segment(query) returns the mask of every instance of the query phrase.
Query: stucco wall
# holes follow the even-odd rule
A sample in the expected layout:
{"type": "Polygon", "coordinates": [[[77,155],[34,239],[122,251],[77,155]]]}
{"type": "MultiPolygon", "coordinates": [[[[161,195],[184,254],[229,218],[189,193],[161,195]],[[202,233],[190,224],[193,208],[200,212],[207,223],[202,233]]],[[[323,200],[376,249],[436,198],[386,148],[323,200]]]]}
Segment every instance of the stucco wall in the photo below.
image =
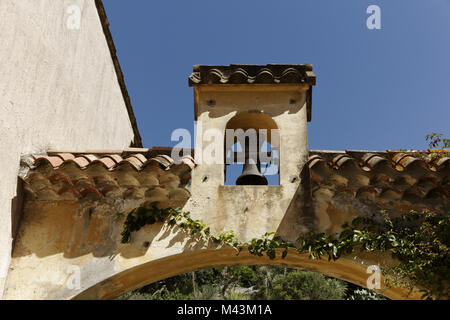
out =
{"type": "Polygon", "coordinates": [[[44,152],[49,149],[70,150],[105,149],[121,149],[129,146],[133,138],[133,132],[94,1],[90,0],[0,0],[0,7],[0,67],[0,145],[2,149],[0,160],[1,175],[0,184],[0,297],[2,294],[11,254],[11,200],[15,196],[20,159],[23,154],[44,152]],[[66,10],[72,5],[77,5],[81,10],[80,28],[73,30],[67,28],[67,19],[75,17],[66,10]]]}
{"type": "MultiPolygon", "coordinates": [[[[224,164],[208,163],[204,161],[194,170],[192,177],[192,195],[184,209],[191,212],[194,217],[201,217],[208,225],[214,223],[214,232],[233,230],[237,231],[240,238],[246,241],[252,238],[261,236],[261,226],[265,226],[267,232],[276,231],[284,216],[300,183],[300,171],[308,157],[306,95],[309,85],[288,84],[284,85],[226,85],[197,86],[194,90],[198,125],[202,127],[197,133],[195,150],[197,161],[199,157],[199,152],[207,151],[212,140],[208,142],[206,136],[198,136],[211,129],[217,129],[224,134],[228,121],[241,112],[261,112],[273,119],[279,130],[280,148],[280,173],[278,186],[224,186],[224,164]],[[208,106],[207,101],[215,100],[214,106],[208,106]],[[292,105],[289,101],[296,101],[292,105]]],[[[223,148],[219,148],[219,158],[223,159],[223,148]]]]}

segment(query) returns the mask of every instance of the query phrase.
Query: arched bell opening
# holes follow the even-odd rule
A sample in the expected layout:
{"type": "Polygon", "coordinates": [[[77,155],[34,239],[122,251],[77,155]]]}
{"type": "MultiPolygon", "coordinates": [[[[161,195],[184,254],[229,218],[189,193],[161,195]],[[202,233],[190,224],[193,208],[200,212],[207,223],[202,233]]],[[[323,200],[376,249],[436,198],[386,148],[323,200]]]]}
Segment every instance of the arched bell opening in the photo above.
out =
{"type": "Polygon", "coordinates": [[[225,185],[279,185],[279,130],[277,125],[273,119],[267,115],[261,112],[241,112],[229,120],[226,126],[224,148],[225,164],[224,168],[225,172],[225,185]]]}

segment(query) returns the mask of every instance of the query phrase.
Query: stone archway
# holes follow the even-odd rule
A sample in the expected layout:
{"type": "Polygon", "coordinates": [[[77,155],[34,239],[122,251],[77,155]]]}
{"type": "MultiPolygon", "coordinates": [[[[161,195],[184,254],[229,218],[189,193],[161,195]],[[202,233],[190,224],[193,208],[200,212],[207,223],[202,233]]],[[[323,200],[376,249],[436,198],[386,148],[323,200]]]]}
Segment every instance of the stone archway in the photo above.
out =
{"type": "MultiPolygon", "coordinates": [[[[223,248],[221,249],[207,249],[191,251],[173,255],[132,267],[100,282],[74,296],[73,299],[108,299],[115,298],[129,291],[134,290],[151,283],[157,281],[180,274],[208,268],[238,265],[268,265],[288,267],[317,272],[365,287],[368,276],[366,272],[368,266],[364,262],[349,258],[343,258],[333,262],[329,262],[325,259],[317,260],[310,260],[308,255],[291,252],[283,260],[279,251],[276,258],[272,260],[265,256],[261,257],[250,254],[245,250],[238,255],[233,248],[223,248]]],[[[391,299],[420,299],[419,293],[415,292],[411,295],[406,289],[398,288],[385,288],[377,292],[391,299]]]]}

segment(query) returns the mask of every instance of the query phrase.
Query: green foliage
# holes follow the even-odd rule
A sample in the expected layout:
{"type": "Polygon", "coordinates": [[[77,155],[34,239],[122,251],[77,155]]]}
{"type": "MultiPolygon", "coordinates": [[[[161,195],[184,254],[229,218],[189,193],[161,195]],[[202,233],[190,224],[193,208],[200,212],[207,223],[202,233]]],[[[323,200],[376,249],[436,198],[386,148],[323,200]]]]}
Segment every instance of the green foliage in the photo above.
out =
{"type": "Polygon", "coordinates": [[[237,284],[242,287],[249,287],[258,282],[259,278],[258,276],[251,267],[247,266],[239,266],[232,268],[228,268],[228,271],[229,275],[235,279],[237,284]]]}
{"type": "Polygon", "coordinates": [[[259,283],[257,282],[261,279],[255,271],[253,267],[247,266],[235,266],[233,267],[226,267],[218,269],[218,272],[220,272],[221,281],[220,281],[223,293],[225,293],[228,288],[239,287],[245,287],[243,288],[251,287],[255,283],[259,283]]]}
{"type": "Polygon", "coordinates": [[[426,140],[429,141],[429,147],[432,148],[441,148],[445,149],[446,148],[450,148],[450,139],[443,138],[443,134],[437,133],[434,133],[426,135],[426,140]]]}
{"type": "Polygon", "coordinates": [[[426,139],[428,142],[428,147],[431,149],[427,151],[412,151],[414,152],[404,151],[407,153],[415,157],[422,159],[427,162],[433,161],[442,157],[450,157],[450,150],[448,150],[450,147],[450,139],[443,138],[443,134],[434,133],[426,135],[426,139]]]}
{"type": "Polygon", "coordinates": [[[412,156],[423,160],[426,162],[430,162],[434,161],[443,157],[450,157],[450,139],[445,139],[442,134],[434,133],[426,135],[426,139],[428,142],[428,146],[429,150],[425,150],[421,151],[420,150],[416,150],[398,149],[402,152],[412,156]]]}
{"type": "Polygon", "coordinates": [[[133,296],[144,297],[145,300],[174,300],[193,299],[193,293],[203,286],[210,284],[214,284],[221,276],[220,269],[212,269],[200,270],[198,271],[179,275],[152,283],[134,292],[133,296]]]}
{"type": "Polygon", "coordinates": [[[450,257],[449,253],[450,239],[450,212],[442,213],[424,210],[419,212],[413,211],[395,218],[390,218],[386,212],[382,212],[381,216],[377,219],[359,217],[354,219],[351,226],[347,225],[341,233],[333,235],[309,233],[300,239],[299,251],[308,251],[311,258],[319,258],[323,255],[327,255],[329,260],[335,260],[345,253],[348,254],[354,252],[356,247],[364,251],[390,251],[393,257],[401,262],[396,266],[383,269],[388,284],[409,288],[416,286],[422,289],[424,298],[449,299],[448,284],[448,274],[450,274],[450,257]]]}
{"type": "Polygon", "coordinates": [[[201,287],[192,294],[192,300],[219,300],[221,297],[220,290],[217,286],[210,284],[206,284],[201,287]]]}
{"type": "MultiPolygon", "coordinates": [[[[269,266],[234,266],[230,267],[208,269],[180,275],[153,283],[138,290],[124,294],[118,299],[127,300],[217,300],[260,300],[277,299],[281,297],[290,297],[290,299],[349,299],[355,295],[354,291],[362,288],[315,273],[286,268],[269,266]],[[353,291],[346,289],[354,286],[353,291]],[[291,292],[302,293],[296,295],[291,292]],[[195,288],[192,284],[194,278],[195,288]]],[[[376,299],[380,296],[371,293],[376,299]]]]}
{"type": "Polygon", "coordinates": [[[411,288],[414,285],[423,288],[424,298],[449,299],[449,293],[450,255],[450,212],[442,213],[425,210],[419,212],[413,211],[400,217],[393,219],[385,217],[384,222],[387,246],[390,250],[393,257],[398,259],[401,263],[398,266],[385,270],[388,275],[388,280],[395,285],[404,286],[411,288]]]}
{"type": "Polygon", "coordinates": [[[125,294],[118,298],[118,300],[182,300],[187,297],[176,287],[173,291],[169,290],[165,287],[164,287],[152,293],[135,291],[129,292],[125,294]]]}
{"type": "Polygon", "coordinates": [[[386,299],[382,296],[374,292],[370,291],[366,289],[357,289],[352,292],[354,293],[352,293],[347,300],[384,300],[386,299]]]}
{"type": "Polygon", "coordinates": [[[126,220],[124,224],[124,229],[121,234],[122,236],[122,243],[126,243],[130,241],[131,232],[138,231],[144,226],[148,224],[152,224],[165,221],[167,217],[172,216],[177,216],[181,214],[180,209],[174,209],[170,208],[164,209],[159,209],[156,205],[156,201],[151,203],[145,203],[144,205],[134,209],[127,215],[126,220]]]}
{"type": "Polygon", "coordinates": [[[296,270],[284,276],[278,275],[273,281],[273,287],[271,291],[271,299],[278,300],[343,300],[345,296],[346,286],[344,282],[336,279],[328,279],[321,274],[296,270]]]}
{"type": "Polygon", "coordinates": [[[145,203],[141,206],[130,211],[125,221],[122,233],[122,243],[126,243],[130,241],[132,232],[140,230],[144,225],[167,221],[170,226],[176,226],[186,231],[192,236],[197,236],[206,243],[213,242],[218,250],[226,245],[235,248],[238,255],[243,247],[248,247],[249,252],[262,257],[264,253],[272,259],[276,257],[276,249],[283,248],[282,255],[282,259],[286,256],[289,248],[296,249],[292,243],[284,241],[279,237],[272,237],[275,233],[265,233],[261,239],[254,238],[248,243],[243,243],[238,239],[233,231],[225,231],[216,236],[212,235],[209,228],[202,221],[192,219],[189,212],[183,212],[178,208],[174,209],[170,208],[162,209],[158,208],[156,202],[145,203]]]}
{"type": "Polygon", "coordinates": [[[343,255],[352,253],[357,249],[364,251],[390,251],[393,257],[401,261],[398,266],[382,270],[386,274],[387,283],[410,288],[416,286],[423,289],[424,298],[449,298],[448,289],[448,275],[450,271],[449,244],[449,212],[445,213],[430,212],[425,210],[420,212],[413,211],[393,219],[384,211],[379,217],[366,218],[360,217],[353,220],[351,225],[343,224],[343,231],[334,235],[310,232],[298,239],[298,246],[283,240],[272,233],[266,233],[260,238],[254,238],[248,243],[241,242],[232,231],[223,232],[217,236],[211,235],[210,230],[203,222],[191,218],[189,212],[183,212],[179,209],[159,209],[155,203],[146,204],[133,210],[127,216],[122,234],[122,242],[129,242],[131,232],[139,230],[143,225],[167,221],[170,225],[180,227],[192,236],[197,236],[207,243],[211,241],[219,248],[226,246],[230,246],[236,249],[238,255],[243,247],[247,247],[250,253],[259,256],[266,254],[270,259],[275,259],[277,249],[283,249],[280,257],[285,258],[289,249],[294,249],[300,252],[308,252],[311,259],[320,259],[325,255],[330,260],[335,260],[343,255]]]}
{"type": "Polygon", "coordinates": [[[235,290],[229,290],[231,291],[227,291],[227,292],[224,296],[224,300],[250,300],[251,298],[251,296],[250,295],[234,291],[235,290]]]}
{"type": "Polygon", "coordinates": [[[251,240],[249,244],[245,244],[248,248],[249,252],[254,255],[261,256],[265,253],[270,259],[274,259],[276,255],[276,249],[283,248],[282,254],[282,258],[286,257],[289,248],[295,249],[295,246],[291,243],[283,240],[278,236],[271,238],[269,238],[275,234],[275,231],[270,233],[265,233],[261,239],[257,239],[255,238],[251,240]]]}

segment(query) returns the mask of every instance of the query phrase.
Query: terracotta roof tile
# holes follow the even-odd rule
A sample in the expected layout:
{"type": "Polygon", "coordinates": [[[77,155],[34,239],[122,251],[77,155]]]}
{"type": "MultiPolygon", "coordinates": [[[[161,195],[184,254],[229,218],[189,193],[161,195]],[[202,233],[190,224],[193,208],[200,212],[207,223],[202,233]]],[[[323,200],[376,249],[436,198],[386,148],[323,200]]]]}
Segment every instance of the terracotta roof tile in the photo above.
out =
{"type": "Polygon", "coordinates": [[[110,169],[114,168],[116,165],[116,163],[112,158],[108,157],[103,157],[99,159],[92,162],[94,163],[98,162],[103,164],[106,167],[104,168],[110,169]]]}
{"type": "Polygon", "coordinates": [[[135,168],[137,170],[138,170],[142,167],[143,163],[136,157],[132,156],[130,156],[120,162],[119,165],[122,165],[129,164],[135,168]]]}
{"type": "Polygon", "coordinates": [[[397,152],[389,150],[385,152],[371,151],[337,151],[311,150],[308,165],[310,169],[312,189],[318,199],[328,198],[330,202],[340,206],[348,205],[357,206],[361,211],[369,202],[376,206],[403,206],[408,209],[413,205],[435,208],[450,208],[450,162],[448,158],[443,157],[430,161],[412,155],[407,152],[397,152]],[[356,198],[364,203],[355,204],[356,198]]]}
{"type": "Polygon", "coordinates": [[[75,156],[73,154],[69,153],[58,153],[57,156],[58,156],[64,161],[71,160],[75,159],[75,156]]]}
{"type": "MultiPolygon", "coordinates": [[[[189,185],[192,170],[196,164],[191,156],[184,156],[178,164],[169,156],[171,148],[156,148],[154,149],[137,149],[137,153],[126,151],[108,151],[94,154],[82,152],[53,152],[46,155],[33,155],[34,162],[28,163],[31,169],[24,179],[30,194],[35,198],[41,200],[63,200],[78,199],[95,201],[104,197],[121,197],[139,199],[150,197],[154,199],[177,200],[188,197],[189,192],[184,188],[189,185]]],[[[307,164],[310,169],[313,195],[344,203],[355,200],[380,204],[393,203],[408,206],[412,203],[442,206],[449,206],[450,184],[450,162],[448,157],[442,157],[428,162],[405,152],[386,152],[353,150],[341,151],[311,150],[307,164]]]]}
{"type": "Polygon", "coordinates": [[[112,159],[115,163],[116,164],[120,163],[123,159],[120,155],[116,154],[112,154],[105,156],[108,157],[112,159]]]}
{"type": "Polygon", "coordinates": [[[142,164],[143,164],[147,161],[146,157],[142,154],[138,153],[134,154],[132,156],[138,159],[141,163],[142,164]]]}
{"type": "Polygon", "coordinates": [[[91,161],[90,162],[89,158],[83,157],[76,157],[73,161],[81,168],[87,167],[91,161]]]}
{"type": "MultiPolygon", "coordinates": [[[[190,182],[190,172],[195,166],[192,156],[184,156],[178,164],[168,154],[161,154],[153,156],[156,150],[137,148],[121,151],[108,150],[96,153],[76,152],[72,153],[66,152],[53,151],[46,155],[33,155],[30,163],[26,163],[30,168],[28,175],[24,177],[27,192],[36,200],[87,200],[96,201],[104,197],[121,197],[139,199],[157,194],[156,198],[176,201],[187,200],[189,191],[183,188],[190,182]],[[140,153],[132,153],[136,150],[140,153]]],[[[170,154],[169,148],[162,151],[170,154]]]]}
{"type": "Polygon", "coordinates": [[[446,166],[450,166],[450,157],[444,157],[437,159],[435,162],[437,168],[440,169],[445,167],[446,166]]]}
{"type": "Polygon", "coordinates": [[[46,162],[50,164],[54,167],[58,167],[64,163],[64,161],[61,157],[57,156],[41,156],[37,155],[39,156],[33,156],[35,159],[35,164],[38,165],[44,162],[46,162]]]}

